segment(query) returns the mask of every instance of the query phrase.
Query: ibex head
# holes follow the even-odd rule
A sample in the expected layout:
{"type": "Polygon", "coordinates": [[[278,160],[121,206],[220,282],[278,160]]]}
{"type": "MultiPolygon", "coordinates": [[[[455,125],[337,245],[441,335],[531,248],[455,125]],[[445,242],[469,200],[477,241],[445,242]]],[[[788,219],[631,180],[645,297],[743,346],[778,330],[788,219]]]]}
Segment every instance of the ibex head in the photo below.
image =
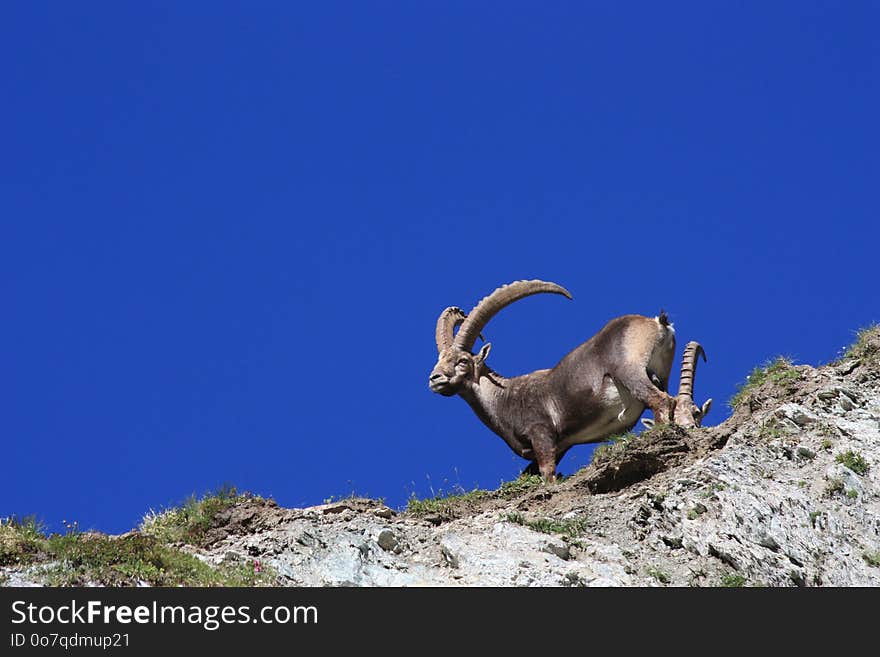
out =
{"type": "Polygon", "coordinates": [[[543,292],[561,294],[571,299],[570,293],[560,286],[553,283],[536,280],[528,281],[519,281],[500,287],[479,302],[470,313],[466,315],[459,307],[450,307],[444,310],[438,319],[435,336],[439,357],[429,379],[429,386],[432,391],[445,396],[451,396],[459,393],[469,384],[476,383],[486,370],[485,362],[492,344],[485,344],[476,355],[472,353],[477,337],[481,337],[481,332],[491,318],[506,306],[524,297],[543,292]],[[457,335],[454,329],[460,325],[457,335]]]}
{"type": "Polygon", "coordinates": [[[693,399],[693,385],[698,359],[701,355],[705,363],[707,359],[703,348],[697,341],[691,341],[686,346],[683,357],[680,382],[675,411],[675,423],[684,426],[693,426],[700,427],[712,404],[712,399],[707,400],[702,406],[697,406],[693,399]]]}

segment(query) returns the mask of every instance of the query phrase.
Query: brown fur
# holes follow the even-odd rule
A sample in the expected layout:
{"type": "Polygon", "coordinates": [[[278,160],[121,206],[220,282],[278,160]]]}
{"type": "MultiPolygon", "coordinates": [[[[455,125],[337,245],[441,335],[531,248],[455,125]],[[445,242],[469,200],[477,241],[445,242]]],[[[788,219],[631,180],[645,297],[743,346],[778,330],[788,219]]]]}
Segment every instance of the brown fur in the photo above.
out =
{"type": "Polygon", "coordinates": [[[596,335],[567,354],[554,368],[507,379],[492,371],[485,363],[490,347],[487,343],[476,355],[455,345],[442,349],[428,383],[432,390],[445,396],[459,395],[470,405],[480,419],[519,455],[533,462],[526,471],[538,471],[547,481],[555,479],[556,465],[573,444],[604,441],[608,437],[631,430],[646,407],[651,408],[658,423],[672,422],[676,400],[666,392],[675,348],[674,331],[667,321],[636,315],[627,315],[610,321],[596,335]],[[652,375],[662,384],[658,387],[652,380],[652,375]]]}

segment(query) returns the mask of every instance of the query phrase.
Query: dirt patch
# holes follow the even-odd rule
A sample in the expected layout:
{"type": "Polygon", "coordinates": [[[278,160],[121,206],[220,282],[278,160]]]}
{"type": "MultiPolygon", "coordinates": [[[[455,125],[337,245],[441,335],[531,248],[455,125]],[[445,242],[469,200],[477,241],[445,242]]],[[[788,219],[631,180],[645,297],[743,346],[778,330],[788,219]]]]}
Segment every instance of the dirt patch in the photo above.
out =
{"type": "Polygon", "coordinates": [[[723,428],[701,429],[688,430],[678,426],[671,425],[658,428],[617,444],[599,454],[588,467],[577,475],[576,487],[586,489],[595,494],[617,491],[649,478],[668,469],[703,456],[710,451],[724,446],[730,433],[723,428]]]}
{"type": "Polygon", "coordinates": [[[596,495],[620,491],[674,467],[688,463],[724,446],[734,429],[727,422],[716,427],[688,429],[672,425],[659,427],[608,447],[587,466],[571,476],[555,484],[540,484],[517,487],[514,481],[495,491],[476,491],[439,500],[430,512],[420,513],[404,512],[401,517],[416,519],[434,526],[458,519],[475,516],[486,512],[507,510],[514,508],[521,511],[544,512],[557,516],[561,511],[585,505],[584,494],[596,495]]]}
{"type": "Polygon", "coordinates": [[[258,498],[250,498],[221,510],[212,518],[210,527],[205,533],[202,545],[208,547],[218,543],[230,535],[245,535],[276,526],[289,514],[289,510],[280,508],[274,500],[258,498]]]}

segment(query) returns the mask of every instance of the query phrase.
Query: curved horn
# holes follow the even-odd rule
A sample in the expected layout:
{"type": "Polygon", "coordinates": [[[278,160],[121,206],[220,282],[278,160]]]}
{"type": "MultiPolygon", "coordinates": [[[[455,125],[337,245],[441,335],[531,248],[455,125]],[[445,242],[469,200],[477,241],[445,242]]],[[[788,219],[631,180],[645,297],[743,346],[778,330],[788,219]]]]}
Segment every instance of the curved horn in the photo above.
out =
{"type": "Polygon", "coordinates": [[[467,316],[454,340],[454,344],[459,347],[468,350],[472,349],[477,337],[492,317],[505,307],[516,301],[528,296],[540,293],[552,293],[564,295],[571,300],[571,294],[564,288],[554,283],[537,280],[517,281],[500,287],[479,302],[467,316]]]}
{"type": "Polygon", "coordinates": [[[705,352],[702,346],[696,341],[691,341],[686,345],[682,361],[682,365],[678,396],[681,397],[686,397],[693,401],[693,385],[698,358],[701,354],[705,363],[706,359],[707,361],[705,352]]]}
{"type": "Polygon", "coordinates": [[[454,329],[465,320],[466,315],[463,310],[457,307],[447,307],[440,315],[437,321],[435,337],[438,353],[443,351],[452,345],[453,341],[454,329]]]}

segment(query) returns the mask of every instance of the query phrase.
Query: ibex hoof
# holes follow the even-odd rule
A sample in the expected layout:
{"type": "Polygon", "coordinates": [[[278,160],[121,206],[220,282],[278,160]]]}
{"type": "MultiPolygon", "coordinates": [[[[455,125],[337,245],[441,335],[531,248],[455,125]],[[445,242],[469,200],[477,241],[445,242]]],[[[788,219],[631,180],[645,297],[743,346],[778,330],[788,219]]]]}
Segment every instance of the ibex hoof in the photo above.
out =
{"type": "Polygon", "coordinates": [[[543,479],[542,484],[545,485],[553,484],[559,481],[559,475],[555,472],[551,475],[543,475],[542,478],[543,479]]]}

